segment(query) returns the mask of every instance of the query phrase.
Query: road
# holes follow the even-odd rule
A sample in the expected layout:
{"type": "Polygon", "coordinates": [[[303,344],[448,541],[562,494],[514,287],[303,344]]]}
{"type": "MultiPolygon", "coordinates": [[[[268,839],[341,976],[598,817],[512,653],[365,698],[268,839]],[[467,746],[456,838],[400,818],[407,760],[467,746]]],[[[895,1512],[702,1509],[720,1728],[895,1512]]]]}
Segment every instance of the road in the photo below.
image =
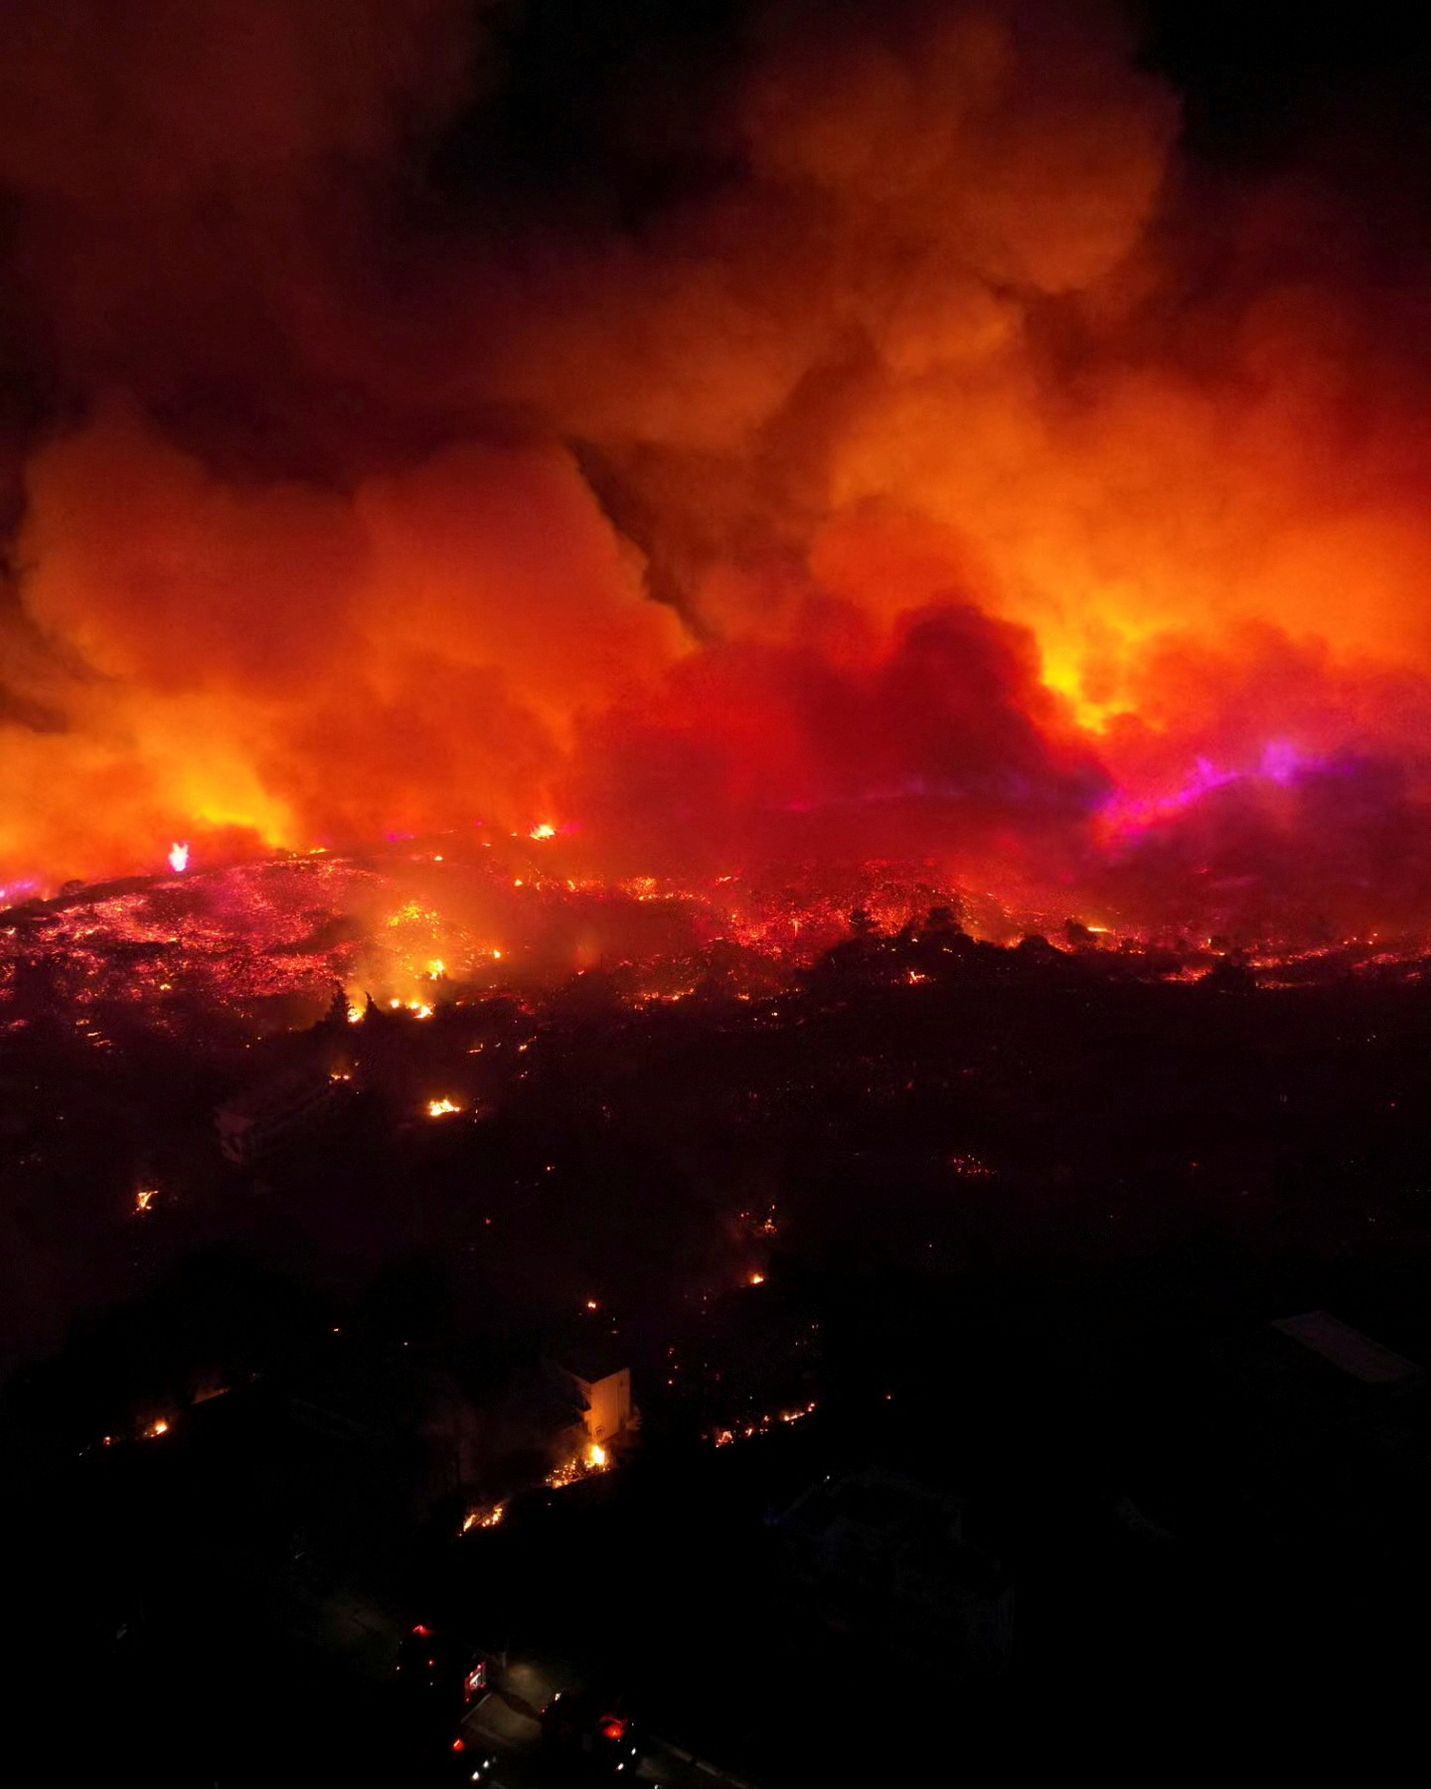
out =
{"type": "MultiPolygon", "coordinates": [[[[463,1758],[472,1758],[482,1789],[558,1789],[569,1781],[569,1768],[541,1753],[540,1710],[562,1689],[573,1687],[529,1661],[518,1661],[501,1674],[501,1685],[488,1691],[469,1712],[461,1728],[467,1746],[463,1758]],[[496,1760],[488,1769],[483,1763],[488,1758],[496,1760]]],[[[646,1735],[646,1753],[634,1767],[630,1780],[664,1789],[753,1789],[752,1785],[675,1746],[646,1735]]]]}

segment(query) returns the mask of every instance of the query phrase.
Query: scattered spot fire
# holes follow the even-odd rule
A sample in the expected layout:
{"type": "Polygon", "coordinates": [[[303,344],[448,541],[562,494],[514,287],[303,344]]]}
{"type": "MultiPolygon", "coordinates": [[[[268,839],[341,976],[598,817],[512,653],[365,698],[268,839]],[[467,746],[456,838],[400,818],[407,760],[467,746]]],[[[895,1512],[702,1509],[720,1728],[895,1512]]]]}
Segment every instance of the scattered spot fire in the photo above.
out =
{"type": "Polygon", "coordinates": [[[762,1413],[732,1427],[719,1427],[710,1432],[709,1439],[715,1447],[722,1447],[776,1432],[781,1428],[794,1425],[814,1414],[818,1404],[812,1399],[808,1403],[771,1413],[762,1413]]]}

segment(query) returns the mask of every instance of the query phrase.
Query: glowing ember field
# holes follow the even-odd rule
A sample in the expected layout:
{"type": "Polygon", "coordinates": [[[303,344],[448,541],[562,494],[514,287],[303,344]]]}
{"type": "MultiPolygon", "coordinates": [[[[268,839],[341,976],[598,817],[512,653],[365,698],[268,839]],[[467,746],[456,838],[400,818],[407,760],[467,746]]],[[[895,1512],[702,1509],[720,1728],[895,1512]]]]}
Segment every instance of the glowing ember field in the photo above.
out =
{"type": "Polygon", "coordinates": [[[221,1006],[242,1017],[300,1018],[344,987],[356,1023],[367,996],[425,1019],[443,1002],[485,993],[542,991],[582,973],[616,974],[633,1002],[680,999],[716,976],[736,994],[767,991],[849,933],[849,912],[864,907],[875,924],[893,929],[952,897],[935,879],[880,866],[847,877],[827,876],[818,891],[797,877],[760,887],[732,874],[694,887],[648,876],[615,883],[553,874],[522,857],[460,851],[446,841],[446,849],[270,859],[80,889],[0,914],[1,1000],[22,1004],[25,976],[39,974],[63,1003],[81,1009],[119,1003],[175,1012],[221,1006]]]}
{"type": "Polygon", "coordinates": [[[361,1022],[368,997],[422,1021],[450,1003],[500,994],[536,998],[583,977],[635,1008],[705,994],[745,1000],[777,992],[818,959],[858,934],[869,941],[951,923],[989,945],[1011,946],[1034,934],[1068,954],[1097,958],[1110,969],[1150,979],[1199,980],[1230,959],[1272,987],[1351,972],[1420,978],[1426,945],[1415,933],[1312,938],[1115,926],[1059,908],[1009,907],[990,892],[960,886],[929,865],[879,862],[842,870],[802,868],[689,882],[645,876],[616,882],[562,874],[563,864],[517,844],[495,848],[442,842],[345,855],[285,856],[75,889],[0,912],[0,1009],[13,1027],[34,1017],[36,999],[96,1019],[116,1008],[167,1028],[222,1015],[256,1030],[310,1021],[343,989],[352,1023],[361,1022]]]}

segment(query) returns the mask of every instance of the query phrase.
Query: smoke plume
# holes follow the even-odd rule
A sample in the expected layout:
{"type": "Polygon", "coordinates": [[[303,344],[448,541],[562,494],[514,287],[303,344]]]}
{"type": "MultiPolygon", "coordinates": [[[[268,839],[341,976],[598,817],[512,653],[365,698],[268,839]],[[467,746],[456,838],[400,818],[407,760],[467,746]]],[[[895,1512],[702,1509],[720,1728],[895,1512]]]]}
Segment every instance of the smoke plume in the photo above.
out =
{"type": "Polygon", "coordinates": [[[1187,142],[1177,91],[1147,67],[1130,23],[1110,7],[1025,0],[946,6],[725,5],[684,29],[642,21],[561,52],[570,9],[432,0],[16,0],[0,21],[0,248],[6,264],[0,466],[10,569],[0,615],[0,881],[156,870],[175,838],[213,854],[556,818],[610,871],[719,873],[759,859],[910,855],[1153,925],[1234,913],[1250,924],[1415,925],[1427,919],[1431,525],[1425,515],[1426,281],[1397,208],[1363,204],[1369,173],[1329,155],[1334,125],[1305,153],[1250,171],[1187,142]]]}

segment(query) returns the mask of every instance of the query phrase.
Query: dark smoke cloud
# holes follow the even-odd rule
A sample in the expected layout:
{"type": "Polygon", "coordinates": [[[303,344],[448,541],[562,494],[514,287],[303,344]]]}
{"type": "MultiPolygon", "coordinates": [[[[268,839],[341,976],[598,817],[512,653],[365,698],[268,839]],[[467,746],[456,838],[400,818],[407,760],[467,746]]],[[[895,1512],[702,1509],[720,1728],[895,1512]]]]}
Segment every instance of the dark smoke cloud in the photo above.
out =
{"type": "Polygon", "coordinates": [[[1027,630],[991,620],[969,605],[951,602],[903,616],[887,640],[871,639],[861,618],[836,609],[807,617],[801,646],[744,643],[710,648],[679,665],[652,701],[603,714],[583,735],[567,802],[631,868],[690,866],[719,873],[773,857],[958,854],[970,865],[1016,842],[1063,855],[1108,788],[1099,766],[1038,678],[1037,651],[1027,630]]]}

